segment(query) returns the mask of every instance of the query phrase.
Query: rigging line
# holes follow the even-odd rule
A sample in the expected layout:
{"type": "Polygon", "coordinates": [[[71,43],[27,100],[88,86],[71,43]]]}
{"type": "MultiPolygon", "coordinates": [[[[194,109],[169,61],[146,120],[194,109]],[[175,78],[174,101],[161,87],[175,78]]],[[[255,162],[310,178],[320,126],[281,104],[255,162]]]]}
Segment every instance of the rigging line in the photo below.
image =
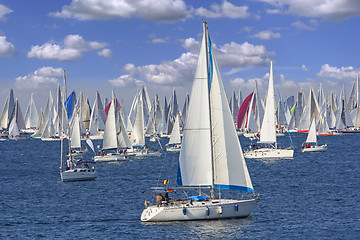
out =
{"type": "Polygon", "coordinates": [[[280,94],[278,86],[277,89],[280,100],[280,104],[283,111],[283,116],[284,114],[285,121],[287,128],[287,129],[291,143],[291,145],[294,149],[294,146],[291,136],[289,129],[289,125],[288,125],[286,117],[284,108],[280,94]]]}

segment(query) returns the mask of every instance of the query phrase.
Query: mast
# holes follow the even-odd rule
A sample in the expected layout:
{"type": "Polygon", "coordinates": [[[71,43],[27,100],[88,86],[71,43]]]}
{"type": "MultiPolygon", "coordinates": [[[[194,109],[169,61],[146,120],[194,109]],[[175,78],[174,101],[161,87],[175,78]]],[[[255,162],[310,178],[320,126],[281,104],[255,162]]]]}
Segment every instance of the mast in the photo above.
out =
{"type": "Polygon", "coordinates": [[[211,45],[210,47],[211,42],[209,42],[209,36],[208,32],[207,23],[203,20],[203,25],[205,33],[205,38],[207,50],[206,59],[207,66],[208,72],[207,76],[208,96],[208,100],[210,111],[209,111],[210,131],[210,138],[211,148],[210,155],[211,159],[212,179],[210,194],[211,194],[211,199],[215,199],[215,179],[214,172],[213,145],[212,123],[211,118],[211,110],[210,93],[211,87],[209,83],[209,82],[212,72],[210,71],[211,69],[209,65],[209,61],[210,51],[211,45]]]}
{"type": "MultiPolygon", "coordinates": [[[[61,127],[61,131],[62,133],[60,137],[61,145],[60,168],[60,173],[62,182],[63,180],[62,170],[63,162],[63,140],[64,130],[63,125],[64,117],[64,97],[66,97],[67,96],[63,96],[62,100],[61,98],[62,104],[63,106],[61,106],[62,111],[61,127]]],[[[66,76],[65,69],[63,69],[63,82],[64,82],[63,86],[64,90],[64,94],[66,94],[66,76]]],[[[69,155],[71,152],[72,151],[69,151],[69,155]]],[[[70,147],[70,144],[69,145],[70,147]]]]}

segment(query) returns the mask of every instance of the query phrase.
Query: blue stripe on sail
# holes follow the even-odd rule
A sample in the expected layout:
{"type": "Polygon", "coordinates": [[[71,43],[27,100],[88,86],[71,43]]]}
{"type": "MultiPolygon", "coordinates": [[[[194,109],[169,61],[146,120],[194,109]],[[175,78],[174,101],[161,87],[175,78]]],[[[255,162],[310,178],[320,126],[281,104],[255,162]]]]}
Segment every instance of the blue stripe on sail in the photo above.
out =
{"type": "Polygon", "coordinates": [[[215,184],[215,189],[221,189],[232,190],[236,190],[248,192],[253,192],[255,191],[251,188],[246,187],[242,186],[232,185],[223,185],[215,184]]]}
{"type": "Polygon", "coordinates": [[[211,46],[211,42],[210,37],[208,34],[208,38],[209,52],[209,59],[210,65],[209,74],[208,78],[209,76],[209,91],[211,88],[213,73],[213,60],[211,46]]]}

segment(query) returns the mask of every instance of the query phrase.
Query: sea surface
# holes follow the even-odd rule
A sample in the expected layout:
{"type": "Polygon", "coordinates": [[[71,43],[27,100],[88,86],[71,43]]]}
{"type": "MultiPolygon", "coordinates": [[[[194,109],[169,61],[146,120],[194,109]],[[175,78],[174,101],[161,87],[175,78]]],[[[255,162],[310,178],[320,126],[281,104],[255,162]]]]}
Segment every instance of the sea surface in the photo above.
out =
{"type": "MultiPolygon", "coordinates": [[[[162,157],[144,158],[118,163],[96,163],[99,174],[98,179],[94,181],[61,183],[59,174],[60,154],[60,142],[44,142],[34,139],[0,142],[0,239],[360,239],[360,134],[317,137],[320,144],[328,143],[328,151],[321,153],[300,153],[300,147],[306,138],[306,134],[295,133],[291,135],[295,146],[294,159],[264,160],[246,160],[255,191],[260,195],[260,199],[250,217],[239,219],[159,223],[144,223],[139,220],[144,206],[144,191],[158,185],[171,174],[171,180],[176,178],[178,153],[163,153],[162,157]]],[[[281,146],[286,147],[290,145],[289,137],[277,137],[281,146]]],[[[240,140],[243,148],[251,142],[241,135],[240,140]]],[[[156,143],[148,143],[150,147],[159,148],[156,143]]],[[[166,139],[162,139],[162,143],[166,144],[166,139]]]]}

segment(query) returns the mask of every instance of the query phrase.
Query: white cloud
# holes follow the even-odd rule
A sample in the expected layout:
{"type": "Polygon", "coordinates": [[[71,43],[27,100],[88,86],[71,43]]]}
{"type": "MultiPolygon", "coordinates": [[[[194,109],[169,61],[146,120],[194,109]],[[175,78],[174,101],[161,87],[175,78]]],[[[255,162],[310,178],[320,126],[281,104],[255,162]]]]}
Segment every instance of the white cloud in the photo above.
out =
{"type": "Polygon", "coordinates": [[[308,25],[300,21],[297,21],[291,24],[293,26],[299,29],[304,30],[308,30],[313,31],[317,29],[319,25],[319,23],[315,20],[311,20],[308,25]]]}
{"type": "Polygon", "coordinates": [[[35,89],[51,87],[55,86],[59,79],[61,79],[63,75],[63,68],[43,67],[23,77],[17,77],[15,80],[15,86],[19,89],[35,89]]]}
{"type": "Polygon", "coordinates": [[[352,66],[346,67],[341,67],[341,68],[330,66],[329,64],[325,64],[321,66],[321,68],[320,72],[316,75],[322,78],[326,79],[331,78],[329,79],[344,80],[350,80],[355,79],[358,70],[355,70],[352,66]]]}
{"type": "Polygon", "coordinates": [[[306,65],[302,65],[301,67],[302,71],[308,71],[308,69],[306,65]]]}
{"type": "Polygon", "coordinates": [[[102,49],[101,51],[97,52],[98,55],[103,57],[110,58],[112,57],[112,51],[110,49],[106,48],[102,49]]]}
{"type": "Polygon", "coordinates": [[[82,58],[82,53],[88,51],[93,50],[97,50],[105,47],[108,43],[100,42],[86,42],[81,36],[77,35],[67,35],[64,40],[63,46],[58,44],[50,43],[46,43],[40,46],[38,45],[32,46],[30,52],[26,53],[29,58],[36,58],[49,60],[66,61],[76,61],[82,58]]]}
{"type": "MultiPolygon", "coordinates": [[[[154,83],[158,85],[165,85],[169,86],[176,85],[183,85],[192,82],[194,76],[200,45],[201,43],[192,38],[184,39],[182,46],[190,51],[182,54],[180,57],[172,61],[166,61],[157,65],[134,66],[133,64],[127,64],[124,69],[125,74],[116,79],[110,80],[109,81],[113,86],[137,85],[140,79],[146,82],[154,83]]],[[[218,48],[213,44],[213,49],[217,58],[219,66],[235,68],[240,67],[245,67],[257,65],[264,65],[269,61],[268,56],[275,54],[271,52],[268,52],[264,46],[255,46],[247,42],[240,44],[232,42],[230,44],[226,44],[218,48]]]]}
{"type": "Polygon", "coordinates": [[[12,43],[6,41],[6,36],[0,36],[0,56],[7,57],[14,57],[16,56],[18,51],[17,50],[12,43]]]}
{"type": "Polygon", "coordinates": [[[283,12],[279,9],[267,9],[266,12],[268,14],[280,14],[283,12]]]}
{"type": "Polygon", "coordinates": [[[110,1],[98,0],[73,0],[69,5],[63,6],[61,12],[54,12],[50,13],[51,16],[65,18],[74,18],[80,20],[103,19],[126,18],[139,18],[147,20],[165,22],[185,19],[188,13],[187,10],[186,5],[183,0],[149,0],[145,1],[141,0],[114,0],[110,1]]]}
{"type": "Polygon", "coordinates": [[[210,6],[210,10],[208,10],[203,7],[201,7],[197,9],[195,9],[195,14],[201,16],[203,16],[207,18],[220,18],[225,17],[233,19],[244,18],[245,18],[249,17],[248,8],[247,6],[236,6],[225,0],[224,0],[221,5],[217,4],[213,4],[210,6]]]}
{"type": "Polygon", "coordinates": [[[353,16],[360,16],[360,1],[356,0],[332,0],[334,1],[326,0],[257,0],[268,3],[274,6],[281,11],[280,9],[288,9],[281,12],[284,12],[300,16],[310,17],[317,18],[321,18],[329,20],[339,20],[349,18],[353,16]]]}
{"type": "Polygon", "coordinates": [[[159,38],[155,38],[150,41],[154,44],[158,44],[165,43],[168,41],[165,39],[159,38]]]}
{"type": "Polygon", "coordinates": [[[281,34],[279,33],[275,33],[269,30],[265,30],[267,31],[262,31],[257,33],[252,36],[252,37],[257,38],[264,40],[268,40],[276,38],[280,38],[281,36],[281,34]]]}
{"type": "Polygon", "coordinates": [[[0,5],[0,20],[5,21],[6,19],[5,20],[5,15],[9,14],[9,13],[13,12],[12,10],[1,4],[0,5]]]}

